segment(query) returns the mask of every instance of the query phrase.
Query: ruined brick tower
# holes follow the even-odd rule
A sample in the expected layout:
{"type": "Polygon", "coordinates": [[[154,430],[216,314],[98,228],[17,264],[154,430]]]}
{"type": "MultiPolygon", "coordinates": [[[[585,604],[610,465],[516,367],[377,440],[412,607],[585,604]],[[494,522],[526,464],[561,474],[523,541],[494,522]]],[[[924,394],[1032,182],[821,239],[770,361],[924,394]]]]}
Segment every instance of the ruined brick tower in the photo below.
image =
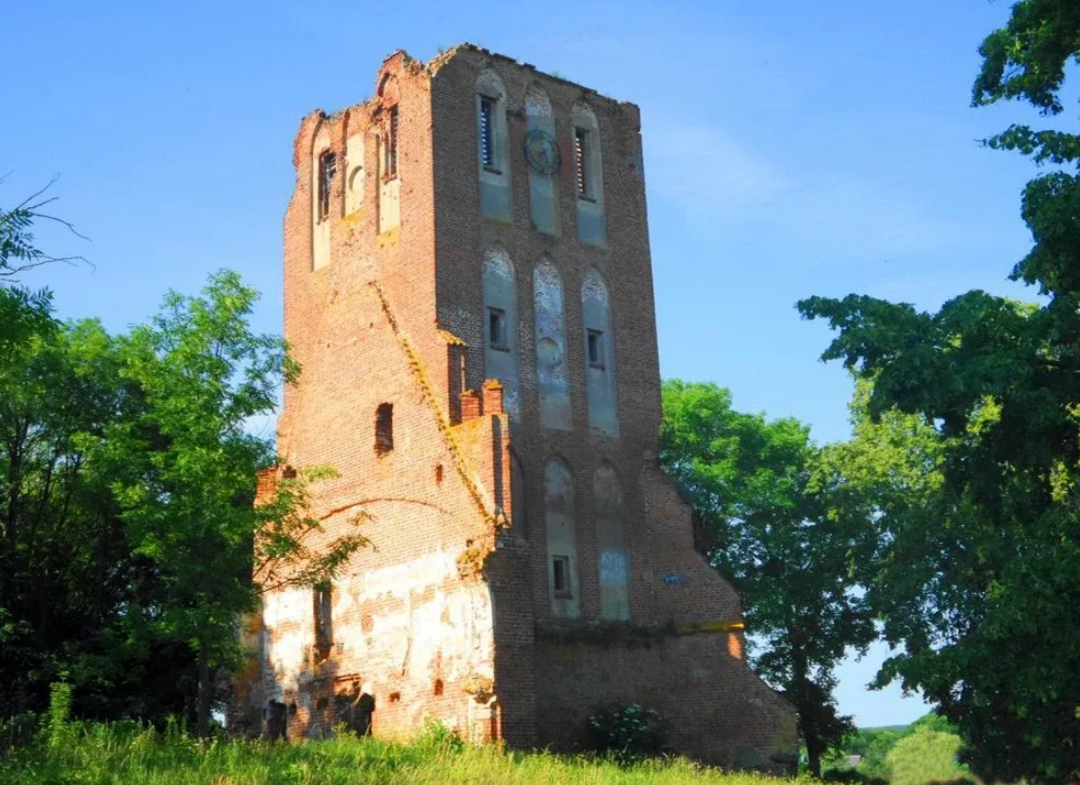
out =
{"type": "Polygon", "coordinates": [[[316,112],[303,121],[293,147],[297,182],[285,219],[285,333],[303,370],[298,385],[287,390],[279,428],[279,452],[288,467],[332,465],[341,476],[314,486],[315,512],[333,536],[361,511],[370,516],[361,529],[371,541],[330,588],[271,593],[249,632],[260,658],[239,685],[247,722],[274,734],[319,736],[341,720],[384,737],[412,732],[429,716],[482,739],[499,738],[511,746],[573,749],[588,741],[587,716],[608,705],[641,702],[669,718],[675,748],[710,763],[778,769],[790,764],[797,744],[791,707],[747,669],[738,596],[693,549],[690,511],[657,465],[660,385],[638,108],[467,44],[423,64],[398,51],[377,73],[375,98],[332,115],[316,112]]]}

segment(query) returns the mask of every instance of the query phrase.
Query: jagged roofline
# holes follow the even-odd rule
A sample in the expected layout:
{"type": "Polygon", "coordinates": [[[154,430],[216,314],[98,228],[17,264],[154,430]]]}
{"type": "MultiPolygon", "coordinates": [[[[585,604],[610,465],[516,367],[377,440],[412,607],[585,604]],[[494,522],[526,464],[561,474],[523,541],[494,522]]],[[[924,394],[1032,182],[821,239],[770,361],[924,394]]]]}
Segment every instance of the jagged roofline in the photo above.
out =
{"type": "MultiPolygon", "coordinates": [[[[553,82],[561,83],[579,89],[583,95],[618,104],[628,104],[633,102],[620,101],[604,95],[593,89],[564,77],[540,70],[534,65],[487,49],[472,43],[464,42],[439,52],[426,63],[411,56],[406,50],[398,49],[385,56],[382,61],[383,65],[399,55],[406,64],[414,64],[418,68],[427,71],[429,75],[434,76],[457,55],[462,52],[471,52],[479,54],[495,62],[504,62],[516,67],[526,69],[553,82]]],[[[344,109],[329,113],[324,113],[330,120],[340,114],[344,109]]],[[[356,107],[363,106],[373,99],[366,99],[352,106],[356,107]]],[[[323,110],[315,110],[315,115],[323,110]]]]}
{"type": "MultiPolygon", "coordinates": [[[[475,44],[464,42],[445,51],[430,60],[426,67],[433,74],[460,51],[471,51],[482,55],[494,61],[508,63],[516,67],[524,68],[555,82],[559,82],[579,89],[585,94],[596,97],[619,104],[628,102],[620,101],[604,95],[591,88],[561,76],[537,69],[535,65],[487,49],[475,44]]],[[[399,50],[406,57],[410,56],[403,50],[399,50]]],[[[395,56],[396,52],[385,59],[395,56]]]]}

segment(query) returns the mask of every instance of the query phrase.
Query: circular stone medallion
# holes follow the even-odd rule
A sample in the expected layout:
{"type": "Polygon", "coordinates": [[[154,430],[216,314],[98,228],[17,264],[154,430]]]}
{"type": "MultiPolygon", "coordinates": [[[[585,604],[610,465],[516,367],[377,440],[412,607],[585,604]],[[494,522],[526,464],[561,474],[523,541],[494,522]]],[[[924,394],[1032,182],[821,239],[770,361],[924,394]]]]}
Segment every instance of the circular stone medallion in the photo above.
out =
{"type": "Polygon", "coordinates": [[[543,130],[534,129],[527,132],[524,140],[523,147],[525,157],[530,166],[540,174],[549,175],[557,172],[560,167],[561,161],[559,151],[555,140],[543,130]]]}

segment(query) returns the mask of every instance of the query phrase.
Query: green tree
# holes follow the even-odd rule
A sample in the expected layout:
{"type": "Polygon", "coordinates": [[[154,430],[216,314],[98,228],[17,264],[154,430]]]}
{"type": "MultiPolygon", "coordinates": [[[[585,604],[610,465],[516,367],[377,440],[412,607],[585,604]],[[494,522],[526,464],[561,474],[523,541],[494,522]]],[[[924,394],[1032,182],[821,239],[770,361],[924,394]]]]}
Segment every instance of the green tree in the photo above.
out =
{"type": "MultiPolygon", "coordinates": [[[[1080,422],[1080,146],[1077,134],[1015,126],[986,142],[990,147],[1016,150],[1057,168],[1033,179],[1024,191],[1022,213],[1035,241],[1031,252],[1014,267],[1011,278],[1037,286],[1046,302],[1034,306],[972,290],[949,301],[936,314],[853,294],[841,300],[813,298],[798,304],[805,317],[827,319],[839,333],[825,353],[874,382],[866,413],[875,421],[894,412],[916,416],[935,433],[937,454],[933,466],[920,466],[926,477],[939,476],[940,489],[885,508],[882,523],[888,533],[874,585],[888,640],[904,649],[886,663],[878,681],[900,680],[906,688],[919,688],[962,733],[974,771],[989,780],[1063,782],[1080,775],[1080,658],[1074,631],[1080,628],[1080,422]]],[[[983,66],[973,90],[976,105],[1014,98],[1027,100],[1048,115],[1064,111],[1060,97],[1067,66],[1080,50],[1080,6],[1069,0],[1024,0],[1015,4],[1008,25],[990,35],[982,44],[983,66]]]]}
{"type": "Polygon", "coordinates": [[[253,609],[260,590],[296,584],[312,585],[331,578],[365,540],[354,531],[331,541],[321,538],[321,525],[304,510],[306,482],[325,475],[301,475],[278,484],[277,494],[264,505],[255,505],[256,472],[274,462],[273,441],[248,432],[249,420],[273,412],[280,383],[292,383],[298,372],[280,338],[252,333],[248,320],[257,295],[229,271],[213,275],[200,298],[169,293],[159,316],[122,339],[120,376],[138,389],[142,404],[135,416],[112,422],[104,442],[114,479],[113,485],[135,553],[151,560],[161,572],[169,593],[156,612],[155,632],[190,644],[198,659],[197,733],[208,731],[214,669],[235,667],[241,654],[234,629],[237,616],[253,609]]]}
{"type": "Polygon", "coordinates": [[[118,605],[131,597],[129,589],[136,580],[121,525],[107,488],[93,471],[89,454],[95,437],[120,407],[123,393],[111,355],[110,341],[98,325],[89,323],[66,329],[56,328],[25,339],[17,351],[8,353],[0,370],[0,656],[0,679],[5,685],[5,706],[13,711],[44,708],[49,681],[66,669],[78,680],[102,678],[108,666],[101,630],[112,628],[118,605]]]}
{"type": "Polygon", "coordinates": [[[866,517],[852,516],[828,503],[832,480],[816,470],[820,452],[809,441],[808,428],[792,418],[767,422],[763,417],[733,411],[729,391],[713,385],[670,380],[664,383],[660,461],[693,501],[699,546],[711,561],[738,589],[744,601],[754,667],[774,686],[783,689],[796,708],[811,771],[819,776],[822,755],[853,729],[849,717],[839,715],[832,693],[836,683],[834,668],[850,646],[862,651],[876,637],[868,607],[857,587],[857,565],[873,544],[873,527],[866,517]]]}

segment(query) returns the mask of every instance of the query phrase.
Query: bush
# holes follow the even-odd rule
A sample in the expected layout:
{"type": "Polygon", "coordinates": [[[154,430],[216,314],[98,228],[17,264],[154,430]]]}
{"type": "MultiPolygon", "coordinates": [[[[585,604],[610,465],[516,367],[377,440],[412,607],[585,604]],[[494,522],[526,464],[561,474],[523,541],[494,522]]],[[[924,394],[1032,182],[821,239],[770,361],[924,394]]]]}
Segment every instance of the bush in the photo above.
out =
{"type": "Polygon", "coordinates": [[[664,754],[667,750],[667,735],[666,722],[658,712],[635,703],[625,707],[613,707],[590,716],[589,723],[594,735],[596,748],[600,751],[607,752],[622,760],[632,760],[664,754]]]}
{"type": "Polygon", "coordinates": [[[70,725],[73,697],[71,685],[65,682],[51,683],[49,708],[47,718],[47,730],[50,747],[59,748],[64,746],[72,740],[72,730],[70,725]]]}
{"type": "Polygon", "coordinates": [[[428,716],[424,722],[423,732],[414,740],[414,745],[422,749],[451,755],[460,753],[464,750],[466,745],[464,740],[457,730],[448,727],[444,724],[428,716]]]}
{"type": "Polygon", "coordinates": [[[853,768],[834,768],[823,771],[821,777],[822,781],[828,783],[841,783],[844,785],[889,785],[888,780],[880,777],[870,776],[863,773],[853,768]]]}
{"type": "Polygon", "coordinates": [[[957,755],[962,743],[959,736],[925,728],[921,728],[901,739],[888,753],[887,758],[891,774],[889,780],[892,785],[922,785],[926,783],[962,780],[967,776],[967,769],[957,763],[957,755]]]}

